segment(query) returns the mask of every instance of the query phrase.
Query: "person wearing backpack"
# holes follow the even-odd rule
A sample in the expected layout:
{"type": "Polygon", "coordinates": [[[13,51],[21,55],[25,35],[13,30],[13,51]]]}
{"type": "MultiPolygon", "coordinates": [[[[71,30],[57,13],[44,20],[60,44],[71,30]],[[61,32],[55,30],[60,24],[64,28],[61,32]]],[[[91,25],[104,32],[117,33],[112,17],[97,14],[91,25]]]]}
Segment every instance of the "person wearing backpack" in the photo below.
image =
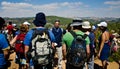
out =
{"type": "Polygon", "coordinates": [[[52,52],[52,48],[54,48],[54,43],[53,43],[55,40],[55,38],[52,32],[52,31],[45,29],[45,27],[44,27],[46,23],[46,18],[44,13],[42,12],[40,12],[36,14],[35,19],[33,22],[36,27],[28,31],[28,33],[27,33],[24,41],[25,47],[25,53],[27,61],[27,65],[29,66],[31,59],[34,65],[34,69],[52,69],[52,61],[53,57],[52,52]]]}
{"type": "MultiPolygon", "coordinates": [[[[51,30],[55,37],[55,41],[56,45],[54,51],[54,55],[59,55],[58,56],[58,64],[57,62],[58,66],[58,69],[62,69],[62,37],[65,32],[66,31],[62,29],[64,28],[60,28],[60,20],[55,20],[54,26],[55,27],[51,28],[51,30]],[[58,54],[56,54],[56,53],[57,53],[58,54]]],[[[55,56],[54,60],[56,58],[55,56]]],[[[54,64],[55,64],[55,63],[54,62],[54,64]]]]}
{"type": "Polygon", "coordinates": [[[94,44],[95,36],[91,29],[90,22],[88,21],[84,21],[82,24],[83,31],[82,29],[82,31],[86,34],[87,34],[90,40],[90,46],[89,44],[90,48],[90,57],[89,57],[87,62],[88,68],[89,69],[94,69],[94,60],[95,46],[94,44]]]}
{"type": "Polygon", "coordinates": [[[90,52],[89,43],[90,45],[90,41],[88,37],[89,36],[87,36],[81,31],[82,27],[82,21],[78,19],[74,20],[73,20],[72,24],[71,25],[69,25],[73,27],[73,31],[68,32],[63,36],[62,41],[63,56],[64,61],[66,59],[67,60],[66,65],[66,69],[82,69],[84,67],[86,60],[87,62],[87,57],[89,57],[90,52]]]}
{"type": "Polygon", "coordinates": [[[7,63],[9,55],[8,53],[10,48],[9,45],[8,41],[7,40],[7,39],[4,34],[1,33],[3,27],[5,23],[5,21],[1,16],[0,19],[0,69],[7,69],[7,63]]]}
{"type": "Polygon", "coordinates": [[[14,46],[16,54],[16,58],[15,62],[19,64],[19,69],[24,69],[26,66],[26,61],[24,53],[25,49],[25,44],[24,46],[23,42],[25,38],[25,36],[28,31],[28,26],[24,24],[21,24],[20,26],[20,30],[19,34],[15,36],[11,42],[10,41],[11,46],[14,46]]]}

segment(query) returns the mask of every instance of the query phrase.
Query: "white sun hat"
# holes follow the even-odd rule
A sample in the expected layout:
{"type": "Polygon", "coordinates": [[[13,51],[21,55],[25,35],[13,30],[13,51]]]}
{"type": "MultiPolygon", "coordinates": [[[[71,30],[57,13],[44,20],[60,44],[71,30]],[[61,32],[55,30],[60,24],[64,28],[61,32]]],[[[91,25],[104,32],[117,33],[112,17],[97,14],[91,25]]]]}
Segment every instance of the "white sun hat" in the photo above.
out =
{"type": "Polygon", "coordinates": [[[91,28],[90,23],[89,21],[84,21],[82,24],[82,28],[88,29],[91,28]]]}
{"type": "Polygon", "coordinates": [[[107,23],[105,22],[101,22],[97,25],[100,26],[107,27],[107,23]]]}
{"type": "Polygon", "coordinates": [[[26,22],[22,23],[30,26],[31,24],[29,22],[25,21],[26,22]]]}

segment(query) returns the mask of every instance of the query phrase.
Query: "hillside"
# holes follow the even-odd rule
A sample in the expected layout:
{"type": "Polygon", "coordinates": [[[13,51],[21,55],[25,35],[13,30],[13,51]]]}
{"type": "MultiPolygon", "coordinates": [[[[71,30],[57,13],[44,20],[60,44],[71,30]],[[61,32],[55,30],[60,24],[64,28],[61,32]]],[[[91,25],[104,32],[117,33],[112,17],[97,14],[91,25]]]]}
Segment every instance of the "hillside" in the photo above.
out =
{"type": "MultiPolygon", "coordinates": [[[[88,20],[86,21],[90,21],[91,25],[93,25],[97,24],[101,21],[107,21],[109,30],[113,30],[112,29],[117,31],[118,33],[120,30],[120,18],[106,18],[108,17],[103,18],[91,17],[77,17],[79,18],[83,20],[83,21],[88,20]]],[[[47,23],[52,24],[53,24],[56,19],[59,19],[61,22],[61,26],[64,28],[66,28],[67,25],[72,22],[72,18],[61,17],[57,16],[46,16],[47,22],[47,23]]],[[[31,27],[35,26],[32,24],[32,23],[34,19],[34,17],[25,17],[27,18],[23,17],[21,18],[5,18],[5,19],[8,24],[8,21],[12,21],[12,22],[17,24],[18,25],[24,22],[25,21],[26,21],[30,22],[32,26],[31,27]]]]}

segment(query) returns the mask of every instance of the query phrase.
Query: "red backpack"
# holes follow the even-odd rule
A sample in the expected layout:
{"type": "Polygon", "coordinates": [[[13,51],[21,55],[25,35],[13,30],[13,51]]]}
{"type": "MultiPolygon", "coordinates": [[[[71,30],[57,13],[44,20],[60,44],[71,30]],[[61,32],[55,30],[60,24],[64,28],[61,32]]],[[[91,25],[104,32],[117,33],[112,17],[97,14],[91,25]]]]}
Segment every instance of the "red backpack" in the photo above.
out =
{"type": "Polygon", "coordinates": [[[15,45],[15,49],[16,53],[24,54],[24,46],[23,42],[26,34],[22,34],[22,33],[18,35],[16,41],[15,45]]]}

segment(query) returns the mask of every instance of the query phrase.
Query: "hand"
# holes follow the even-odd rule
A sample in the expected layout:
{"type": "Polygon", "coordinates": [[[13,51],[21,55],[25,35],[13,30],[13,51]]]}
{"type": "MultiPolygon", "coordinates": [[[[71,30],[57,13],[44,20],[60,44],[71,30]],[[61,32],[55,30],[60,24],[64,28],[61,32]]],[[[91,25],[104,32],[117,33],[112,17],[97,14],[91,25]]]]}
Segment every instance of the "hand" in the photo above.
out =
{"type": "Polygon", "coordinates": [[[97,57],[100,58],[100,53],[98,53],[97,57]]]}
{"type": "Polygon", "coordinates": [[[29,63],[26,63],[26,69],[29,69],[29,63]]]}

